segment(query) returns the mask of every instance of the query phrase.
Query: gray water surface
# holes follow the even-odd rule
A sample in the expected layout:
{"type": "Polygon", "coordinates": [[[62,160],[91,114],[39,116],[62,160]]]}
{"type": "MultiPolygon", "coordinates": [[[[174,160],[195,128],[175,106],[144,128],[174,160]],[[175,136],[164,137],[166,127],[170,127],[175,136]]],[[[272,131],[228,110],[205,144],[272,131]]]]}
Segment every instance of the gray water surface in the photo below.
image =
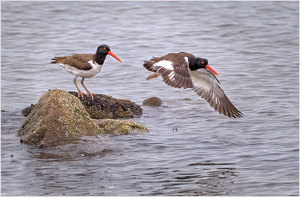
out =
{"type": "Polygon", "coordinates": [[[1,53],[1,109],[6,111],[1,113],[1,187],[3,195],[272,195],[299,195],[299,18],[299,9],[298,2],[2,2],[1,53]],[[148,126],[150,134],[124,135],[102,135],[91,137],[84,137],[75,143],[52,148],[41,149],[20,144],[16,134],[25,118],[19,114],[22,109],[37,101],[49,89],[76,90],[72,81],[73,76],[56,65],[50,64],[51,58],[79,53],[95,53],[98,44],[109,44],[111,49],[123,62],[123,64],[108,56],[102,71],[97,76],[85,80],[85,84],[91,92],[111,95],[117,98],[129,99],[141,105],[144,99],[155,95],[162,99],[163,106],[156,108],[144,107],[143,116],[132,120],[148,126]],[[211,67],[220,74],[219,79],[224,90],[232,102],[245,116],[240,119],[231,119],[217,113],[203,100],[192,91],[167,87],[160,78],[145,81],[149,72],[143,68],[143,62],[155,56],[161,56],[167,53],[182,51],[188,52],[200,57],[207,58],[211,67]]]}

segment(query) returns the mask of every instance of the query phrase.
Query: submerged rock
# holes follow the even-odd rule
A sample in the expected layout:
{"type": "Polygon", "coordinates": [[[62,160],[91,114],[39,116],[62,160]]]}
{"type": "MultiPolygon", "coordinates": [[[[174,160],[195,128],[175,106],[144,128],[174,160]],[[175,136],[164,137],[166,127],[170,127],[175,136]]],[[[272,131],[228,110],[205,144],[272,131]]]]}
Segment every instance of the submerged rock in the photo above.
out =
{"type": "Polygon", "coordinates": [[[54,146],[60,144],[74,136],[85,135],[95,135],[103,132],[91,118],[78,98],[73,96],[67,92],[62,90],[55,89],[46,93],[40,98],[38,102],[27,117],[19,131],[17,136],[21,136],[21,141],[27,144],[32,145],[43,147],[54,146]]]}
{"type": "Polygon", "coordinates": [[[103,129],[106,132],[104,133],[121,134],[128,134],[145,132],[149,132],[149,130],[144,126],[128,120],[124,120],[106,119],[97,119],[95,121],[99,127],[103,129]]]}
{"type": "Polygon", "coordinates": [[[146,98],[143,102],[143,105],[148,106],[161,106],[162,104],[162,102],[160,98],[156,97],[151,97],[147,99],[146,98]]]}

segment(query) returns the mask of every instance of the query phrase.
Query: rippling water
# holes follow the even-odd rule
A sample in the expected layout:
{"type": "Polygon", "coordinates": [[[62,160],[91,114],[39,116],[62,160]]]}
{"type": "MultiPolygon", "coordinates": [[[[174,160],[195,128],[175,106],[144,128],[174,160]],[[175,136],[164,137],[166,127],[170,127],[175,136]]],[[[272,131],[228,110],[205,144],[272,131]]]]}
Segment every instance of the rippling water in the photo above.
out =
{"type": "Polygon", "coordinates": [[[299,35],[298,2],[2,2],[1,106],[2,110],[1,143],[1,156],[2,194],[7,195],[209,195],[299,195],[299,35]],[[110,44],[113,53],[123,60],[122,64],[110,57],[106,59],[102,72],[95,77],[85,81],[91,92],[108,94],[118,98],[124,98],[132,100],[139,104],[148,97],[157,96],[163,100],[163,106],[158,108],[144,107],[143,117],[132,120],[147,126],[152,133],[143,135],[103,135],[92,137],[84,137],[76,143],[53,148],[40,149],[20,144],[16,133],[25,118],[20,115],[21,109],[38,101],[39,97],[49,89],[76,90],[72,82],[73,77],[58,66],[50,64],[50,59],[55,56],[79,53],[94,53],[98,44],[110,44]],[[144,80],[149,73],[142,67],[143,61],[148,60],[153,56],[162,56],[168,52],[188,52],[200,57],[208,58],[210,64],[220,75],[219,79],[223,88],[235,106],[245,114],[242,119],[231,119],[220,115],[192,91],[167,87],[160,78],[148,81],[144,80]]]}

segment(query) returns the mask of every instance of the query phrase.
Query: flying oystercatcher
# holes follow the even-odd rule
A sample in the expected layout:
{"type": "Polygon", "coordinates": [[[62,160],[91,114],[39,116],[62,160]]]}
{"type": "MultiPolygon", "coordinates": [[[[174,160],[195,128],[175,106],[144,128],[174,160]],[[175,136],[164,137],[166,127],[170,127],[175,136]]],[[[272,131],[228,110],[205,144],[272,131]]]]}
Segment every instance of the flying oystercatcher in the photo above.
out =
{"type": "Polygon", "coordinates": [[[159,58],[154,57],[150,60],[145,62],[143,66],[150,71],[155,72],[146,78],[148,80],[157,77],[161,75],[165,83],[170,86],[178,88],[190,88],[209,103],[211,107],[212,107],[221,114],[226,116],[235,118],[242,117],[242,113],[234,107],[220,86],[220,82],[218,80],[215,75],[220,75],[208,65],[208,60],[204,58],[197,58],[193,55],[185,52],[181,52],[179,53],[170,53],[159,58]]]}
{"type": "Polygon", "coordinates": [[[56,57],[52,59],[51,63],[57,63],[61,66],[65,68],[66,71],[76,76],[73,80],[73,81],[78,91],[78,97],[84,99],[83,94],[78,87],[76,81],[77,77],[81,77],[82,78],[81,83],[87,93],[87,96],[91,96],[91,97],[93,101],[93,94],[86,88],[84,84],[84,80],[85,78],[89,78],[94,76],[101,71],[104,62],[107,55],[109,54],[120,62],[122,62],[117,56],[112,53],[109,46],[107,45],[99,45],[95,54],[77,54],[70,56],[60,57],[56,57]]]}

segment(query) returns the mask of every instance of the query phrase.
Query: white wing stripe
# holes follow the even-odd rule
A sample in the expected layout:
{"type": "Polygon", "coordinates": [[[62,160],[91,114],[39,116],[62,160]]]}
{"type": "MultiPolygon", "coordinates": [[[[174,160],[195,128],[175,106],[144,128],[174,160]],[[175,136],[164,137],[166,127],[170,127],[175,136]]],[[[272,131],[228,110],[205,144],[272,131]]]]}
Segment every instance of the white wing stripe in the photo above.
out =
{"type": "Polygon", "coordinates": [[[174,70],[173,63],[173,62],[166,60],[162,60],[154,64],[154,66],[162,67],[169,70],[174,70]]]}
{"type": "Polygon", "coordinates": [[[173,70],[168,76],[170,80],[174,81],[175,79],[175,78],[174,75],[175,77],[175,72],[173,70]]]}

